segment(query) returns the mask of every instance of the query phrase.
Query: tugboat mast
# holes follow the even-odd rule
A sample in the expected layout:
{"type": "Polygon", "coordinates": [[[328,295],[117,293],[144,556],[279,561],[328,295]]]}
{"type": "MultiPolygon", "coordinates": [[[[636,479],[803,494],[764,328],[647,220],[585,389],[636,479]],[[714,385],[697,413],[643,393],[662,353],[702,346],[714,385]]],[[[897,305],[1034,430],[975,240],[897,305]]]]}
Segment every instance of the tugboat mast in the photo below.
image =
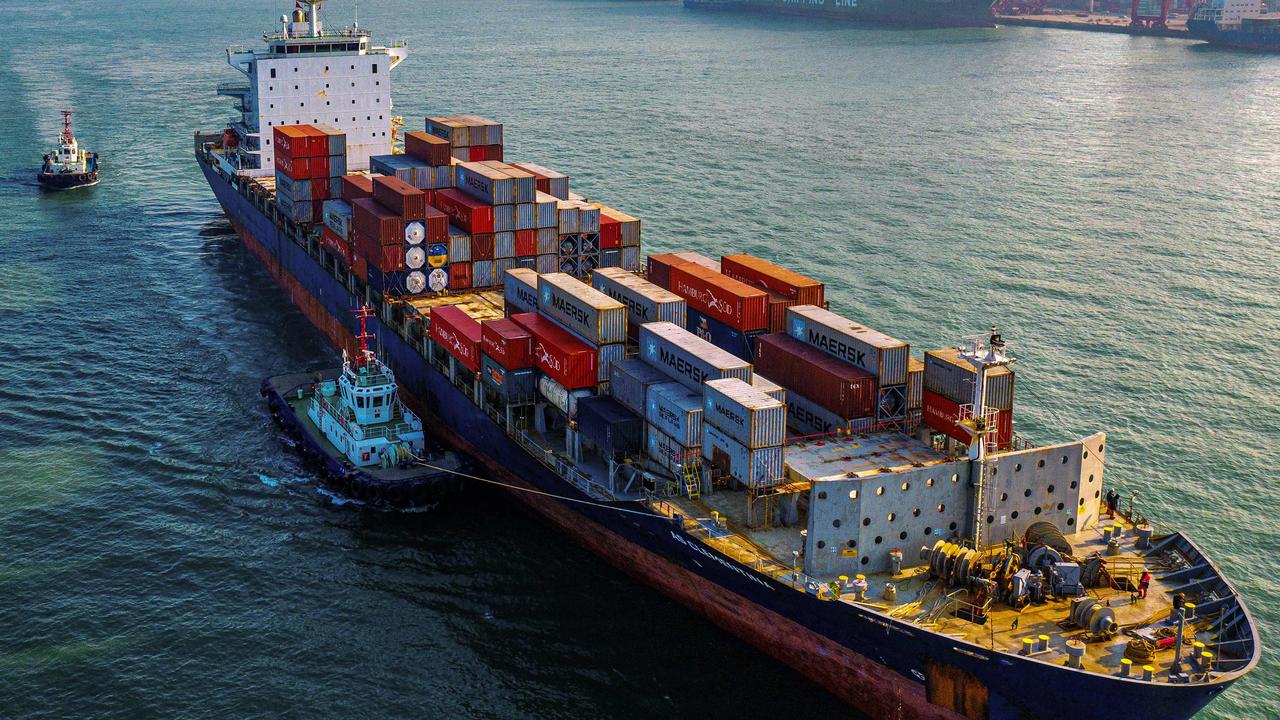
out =
{"type": "Polygon", "coordinates": [[[60,139],[63,144],[70,144],[74,142],[74,137],[71,128],[71,122],[72,110],[64,110],[62,112],[64,119],[64,127],[60,139]]]}

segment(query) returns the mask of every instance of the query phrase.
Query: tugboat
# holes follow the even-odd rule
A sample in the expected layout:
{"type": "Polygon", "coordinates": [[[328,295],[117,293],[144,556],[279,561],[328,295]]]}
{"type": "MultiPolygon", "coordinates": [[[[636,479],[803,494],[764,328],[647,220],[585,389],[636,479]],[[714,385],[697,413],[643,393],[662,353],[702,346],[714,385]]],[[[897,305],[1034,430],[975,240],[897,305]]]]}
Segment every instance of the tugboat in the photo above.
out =
{"type": "Polygon", "coordinates": [[[98,183],[98,155],[80,148],[71,128],[72,110],[63,110],[64,128],[57,145],[51,152],[44,155],[42,167],[37,179],[42,186],[49,189],[61,190],[94,185],[98,183]]]}
{"type": "Polygon", "coordinates": [[[306,373],[287,374],[264,379],[261,392],[268,400],[273,417],[292,435],[305,455],[321,463],[329,485],[341,496],[379,508],[402,509],[430,509],[457,486],[465,465],[456,453],[427,438],[420,419],[401,402],[394,374],[369,347],[370,334],[366,324],[373,311],[364,306],[354,313],[360,321],[360,350],[353,360],[345,353],[342,367],[306,373]]]}

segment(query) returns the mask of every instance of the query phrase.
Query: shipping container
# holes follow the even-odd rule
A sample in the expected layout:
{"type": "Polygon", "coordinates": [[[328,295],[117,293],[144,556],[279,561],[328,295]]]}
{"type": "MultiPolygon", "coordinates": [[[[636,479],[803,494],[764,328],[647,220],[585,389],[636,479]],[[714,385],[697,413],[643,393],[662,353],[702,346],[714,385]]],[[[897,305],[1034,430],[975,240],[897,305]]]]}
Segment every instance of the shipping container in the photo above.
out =
{"type": "Polygon", "coordinates": [[[515,370],[533,367],[532,347],[533,339],[529,332],[508,318],[482,321],[482,350],[505,368],[515,370]]]}
{"type": "Polygon", "coordinates": [[[345,155],[332,155],[327,157],[327,169],[326,176],[332,178],[342,177],[346,175],[348,169],[345,155]]]}
{"type": "Polygon", "coordinates": [[[596,202],[589,203],[600,211],[600,230],[602,247],[608,248],[623,247],[640,247],[640,220],[623,212],[596,202]]]}
{"type": "Polygon", "coordinates": [[[305,158],[328,155],[327,144],[327,139],[321,134],[311,131],[308,125],[282,125],[273,127],[272,140],[275,155],[283,154],[292,158],[305,158]]]}
{"type": "Polygon", "coordinates": [[[401,217],[380,205],[373,198],[362,198],[351,202],[353,213],[352,228],[357,236],[363,236],[383,246],[399,246],[405,243],[405,225],[401,217]]]}
{"type": "Polygon", "coordinates": [[[369,157],[370,171],[377,174],[395,177],[407,183],[412,184],[416,178],[416,174],[419,168],[430,167],[420,160],[406,155],[398,154],[373,156],[369,157]]]}
{"type": "Polygon", "coordinates": [[[471,128],[470,137],[473,145],[503,145],[503,125],[493,120],[472,114],[459,116],[464,120],[469,123],[471,128]]]}
{"type": "Polygon", "coordinates": [[[312,124],[311,128],[325,137],[326,149],[327,156],[340,156],[345,158],[346,154],[346,136],[345,132],[327,124],[312,124]]]}
{"type": "Polygon", "coordinates": [[[630,455],[639,451],[642,446],[642,439],[644,424],[640,418],[608,396],[595,396],[581,398],[577,404],[577,423],[581,434],[606,453],[630,455]]]}
{"type": "Polygon", "coordinates": [[[425,120],[425,132],[450,142],[451,147],[469,147],[471,143],[470,127],[459,119],[451,116],[428,116],[425,120]]]}
{"type": "Polygon", "coordinates": [[[536,256],[528,256],[526,257],[516,257],[516,268],[521,269],[527,269],[536,271],[536,256]]]}
{"type": "Polygon", "coordinates": [[[764,330],[745,332],[733,328],[720,321],[692,308],[687,308],[685,328],[690,332],[718,347],[731,353],[744,360],[752,361],[754,357],[754,339],[768,332],[764,330]]]}
{"type": "Polygon", "coordinates": [[[609,375],[612,365],[623,361],[626,356],[626,346],[622,344],[610,344],[598,346],[598,381],[601,383],[607,383],[609,379],[609,375]]]}
{"type": "Polygon", "coordinates": [[[646,409],[645,418],[652,425],[674,439],[680,445],[688,447],[700,445],[702,440],[704,414],[701,394],[692,390],[677,382],[668,382],[650,385],[647,391],[645,405],[646,409]]]}
{"type": "Polygon", "coordinates": [[[559,235],[556,228],[539,228],[536,232],[537,240],[536,255],[556,254],[559,240],[559,235]]]}
{"type": "MultiPolygon", "coordinates": [[[[923,388],[961,405],[972,404],[977,374],[975,368],[962,358],[957,347],[948,349],[927,351],[924,358],[923,388]]],[[[1011,368],[1005,366],[988,368],[985,403],[987,407],[1002,410],[1012,410],[1014,400],[1015,374],[1011,368]]]]}
{"type": "Polygon", "coordinates": [[[487,205],[454,188],[446,188],[436,192],[435,207],[447,215],[451,223],[473,234],[494,232],[494,215],[492,206],[487,205]]]}
{"type": "Polygon", "coordinates": [[[795,306],[798,302],[786,298],[779,294],[772,291],[768,291],[768,332],[786,332],[786,310],[791,307],[795,306]]]}
{"type": "Polygon", "coordinates": [[[592,274],[591,283],[593,287],[627,307],[628,337],[633,340],[638,338],[639,327],[647,322],[666,321],[684,327],[686,315],[686,301],[677,295],[661,288],[634,274],[618,268],[603,267],[592,274]]]}
{"type": "Polygon", "coordinates": [[[539,374],[537,384],[539,394],[568,417],[572,419],[577,417],[577,404],[581,399],[594,396],[595,388],[587,388],[567,389],[550,375],[539,374]]]}
{"type": "MultiPolygon", "coordinates": [[[[328,156],[316,157],[294,158],[286,154],[277,153],[274,157],[274,168],[296,180],[306,180],[330,177],[330,168],[328,156]]],[[[335,173],[335,177],[343,173],[335,173]]]]}
{"type": "Polygon", "coordinates": [[[518,230],[515,234],[515,257],[534,257],[537,253],[537,231],[532,229],[526,230],[518,230]]]}
{"type": "Polygon", "coordinates": [[[424,192],[411,184],[396,177],[379,176],[373,179],[372,183],[374,200],[384,207],[399,215],[406,220],[420,220],[425,218],[427,205],[424,192]]]}
{"type": "MultiPolygon", "coordinates": [[[[295,180],[279,170],[275,170],[275,193],[277,198],[286,198],[293,202],[303,202],[316,199],[313,196],[313,180],[295,180]]],[[[324,185],[326,181],[318,179],[315,183],[319,185],[324,185]]]]}
{"type": "Polygon", "coordinates": [[[354,240],[353,245],[356,252],[368,260],[371,265],[382,272],[397,272],[405,270],[405,245],[382,245],[375,238],[361,232],[357,229],[353,231],[354,240]]]}
{"type": "MultiPolygon", "coordinates": [[[[926,388],[923,392],[923,400],[922,417],[924,424],[967,446],[973,437],[959,422],[962,404],[935,393],[926,388]]],[[[1004,409],[997,412],[995,440],[997,449],[1007,449],[1012,441],[1012,409],[1004,409]]]]}
{"type": "Polygon", "coordinates": [[[786,389],[761,375],[753,373],[751,383],[753,387],[776,400],[785,404],[787,395],[786,389]]]}
{"type": "MultiPolygon", "coordinates": [[[[413,179],[410,183],[421,190],[437,190],[455,187],[454,168],[450,165],[435,166],[421,165],[413,168],[413,179]]],[[[433,203],[433,198],[428,197],[428,203],[433,203]]]]}
{"type": "Polygon", "coordinates": [[[641,262],[640,261],[640,247],[628,247],[624,246],[621,250],[620,257],[620,267],[626,271],[636,273],[640,271],[641,262]]]}
{"type": "Polygon", "coordinates": [[[558,230],[562,235],[579,233],[581,229],[580,218],[580,213],[581,209],[580,204],[573,201],[568,201],[562,200],[557,203],[557,226],[558,230]]]}
{"type": "Polygon", "coordinates": [[[724,255],[721,259],[721,272],[734,279],[778,293],[785,300],[791,300],[797,305],[815,305],[822,307],[825,301],[823,284],[810,278],[751,255],[724,255]]]}
{"type": "Polygon", "coordinates": [[[340,260],[344,267],[350,268],[353,262],[353,247],[349,241],[340,237],[326,226],[322,232],[321,240],[321,244],[340,260]]]}
{"type": "Polygon", "coordinates": [[[538,192],[533,203],[535,214],[535,228],[552,230],[551,235],[558,235],[558,202],[555,197],[545,193],[538,192]]]}
{"type": "Polygon", "coordinates": [[[449,262],[470,262],[472,258],[471,255],[471,236],[464,230],[453,225],[447,225],[448,239],[449,262]]]}
{"type": "Polygon", "coordinates": [[[466,367],[474,372],[480,369],[481,325],[457,306],[441,306],[430,309],[430,339],[466,367]]]}
{"type": "Polygon", "coordinates": [[[783,444],[786,434],[786,405],[765,394],[748,383],[735,378],[718,379],[704,383],[703,396],[704,422],[715,426],[751,449],[783,444]]]}
{"type": "Polygon", "coordinates": [[[702,454],[710,471],[718,471],[749,487],[759,487],[777,484],[783,480],[783,449],[780,445],[750,449],[723,431],[704,422],[702,454]]]}
{"type": "Polygon", "coordinates": [[[462,290],[471,288],[473,283],[472,272],[472,266],[470,262],[450,262],[448,266],[449,278],[449,288],[453,290],[462,290]]]}
{"type": "Polygon", "coordinates": [[[517,231],[533,231],[537,226],[537,207],[536,203],[528,202],[530,203],[520,203],[514,206],[514,229],[517,231]]]}
{"type": "Polygon", "coordinates": [[[484,288],[496,286],[498,283],[494,261],[490,260],[474,260],[472,263],[472,279],[474,288],[484,288]]]}
{"type": "Polygon", "coordinates": [[[366,175],[347,175],[341,179],[342,188],[341,191],[341,198],[349,203],[361,198],[372,198],[372,176],[366,175]]]}
{"type": "Polygon", "coordinates": [[[294,200],[287,196],[277,196],[276,201],[277,207],[280,213],[294,222],[303,223],[312,223],[316,214],[317,204],[310,200],[294,200]]]}
{"type": "Polygon", "coordinates": [[[768,296],[766,292],[696,264],[685,263],[672,266],[669,271],[669,291],[686,298],[689,309],[695,309],[710,317],[714,318],[737,330],[746,331],[765,330],[768,326],[768,296]]]}
{"type": "Polygon", "coordinates": [[[579,209],[579,232],[586,233],[598,234],[600,229],[600,212],[598,208],[582,202],[579,209]]]}
{"type": "Polygon", "coordinates": [[[508,272],[503,282],[504,292],[504,304],[507,316],[518,313],[536,313],[538,309],[538,273],[527,270],[517,269],[508,272]]]}
{"type": "Polygon", "coordinates": [[[511,314],[511,318],[534,336],[533,352],[536,367],[569,390],[594,387],[598,382],[598,354],[596,348],[578,338],[549,319],[534,313],[511,314]]]}
{"type": "Polygon", "coordinates": [[[495,232],[507,232],[514,231],[516,225],[515,214],[517,205],[499,205],[492,208],[494,216],[494,226],[495,232]]]}
{"type": "Polygon", "coordinates": [[[853,322],[837,314],[816,306],[798,305],[787,309],[787,331],[792,337],[875,375],[879,383],[885,385],[906,384],[909,361],[909,348],[907,343],[853,322]]]}
{"type": "Polygon", "coordinates": [[[499,258],[494,261],[494,285],[500,285],[503,283],[506,273],[511,270],[517,267],[515,258],[499,258]]]}
{"type": "Polygon", "coordinates": [[[797,434],[792,438],[816,438],[839,433],[846,434],[868,430],[874,422],[874,418],[843,418],[819,404],[790,389],[787,394],[787,423],[789,428],[797,434]]]}
{"type": "Polygon", "coordinates": [[[405,153],[432,166],[447,166],[451,164],[450,150],[451,146],[448,140],[438,137],[424,131],[412,131],[405,134],[405,153]]]}
{"type": "Polygon", "coordinates": [[[907,405],[909,411],[922,409],[923,404],[923,383],[925,363],[921,360],[913,357],[909,359],[907,405]]]}
{"type": "Polygon", "coordinates": [[[492,260],[495,256],[495,234],[491,233],[479,233],[471,235],[471,255],[472,261],[492,260]]]}
{"type": "Polygon", "coordinates": [[[750,382],[752,375],[751,364],[693,335],[677,325],[666,322],[647,323],[641,327],[639,342],[641,358],[691,389],[700,392],[702,384],[710,379],[734,377],[750,382]]]}
{"type": "Polygon", "coordinates": [[[621,225],[614,219],[606,215],[602,214],[600,220],[599,244],[602,249],[615,249],[621,247],[621,225]]]}
{"type": "Polygon", "coordinates": [[[638,414],[643,415],[647,412],[646,405],[646,394],[649,387],[656,384],[670,382],[669,378],[665,373],[637,358],[612,363],[609,372],[609,384],[610,394],[623,405],[638,414]]]}
{"type": "Polygon", "coordinates": [[[459,162],[455,168],[456,186],[475,198],[491,205],[502,205],[517,203],[516,177],[509,173],[480,162],[459,162]]]}
{"type": "Polygon", "coordinates": [[[648,256],[646,273],[649,280],[660,287],[670,290],[670,268],[676,265],[691,262],[718,272],[719,266],[718,262],[694,252],[683,252],[679,253],[652,255],[648,256]]]}
{"type": "Polygon", "coordinates": [[[535,268],[538,273],[551,273],[557,271],[558,263],[558,256],[554,254],[539,254],[536,258],[536,263],[535,268]]]}
{"type": "Polygon", "coordinates": [[[324,225],[338,237],[345,241],[350,241],[353,213],[351,205],[347,202],[342,200],[327,200],[323,206],[324,225]]]}
{"type": "Polygon", "coordinates": [[[516,236],[515,232],[506,231],[508,232],[496,232],[494,235],[494,255],[495,259],[516,257],[516,236]]]}
{"type": "Polygon", "coordinates": [[[533,163],[523,162],[513,162],[512,165],[529,173],[535,177],[537,191],[564,200],[569,199],[569,178],[565,175],[533,163]]]}
{"type": "Polygon", "coordinates": [[[833,357],[818,349],[784,334],[768,334],[755,339],[755,365],[760,372],[792,391],[819,402],[824,407],[843,418],[874,416],[877,400],[877,385],[875,375],[833,357]]]}
{"type": "Polygon", "coordinates": [[[698,463],[701,450],[700,446],[685,447],[653,425],[646,422],[645,433],[646,456],[664,470],[679,478],[683,479],[683,465],[698,463]]]}
{"type": "Polygon", "coordinates": [[[539,275],[538,282],[539,312],[550,317],[591,343],[601,345],[626,342],[627,336],[627,310],[623,304],[572,276],[561,273],[539,275]]]}
{"type": "Polygon", "coordinates": [[[619,268],[621,265],[621,249],[604,250],[600,252],[600,268],[619,268]]]}
{"type": "Polygon", "coordinates": [[[508,404],[527,403],[535,400],[537,392],[536,381],[536,371],[532,368],[509,370],[483,352],[481,358],[481,380],[499,399],[508,404]]]}

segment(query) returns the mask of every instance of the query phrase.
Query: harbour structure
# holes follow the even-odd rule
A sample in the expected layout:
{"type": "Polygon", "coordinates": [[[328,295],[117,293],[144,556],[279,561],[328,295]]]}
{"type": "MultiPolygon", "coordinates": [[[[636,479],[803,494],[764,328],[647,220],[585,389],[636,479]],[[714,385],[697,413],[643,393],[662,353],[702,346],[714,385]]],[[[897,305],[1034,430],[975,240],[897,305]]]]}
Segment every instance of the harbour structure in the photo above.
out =
{"type": "Polygon", "coordinates": [[[993,0],[684,0],[685,6],[696,10],[742,12],[807,17],[830,21],[874,22],[915,27],[994,27],[993,0]]]}
{"type": "Polygon", "coordinates": [[[1184,532],[1157,526],[1134,500],[1105,502],[1106,434],[1032,444],[1013,430],[1015,375],[1009,343],[995,330],[913,358],[910,344],[828,309],[821,283],[750,256],[651,255],[641,268],[639,220],[572,192],[569,178],[542,165],[502,162],[502,126],[476,116],[431,116],[406,155],[372,156],[371,173],[348,173],[329,185],[320,218],[290,211],[278,194],[302,158],[317,158],[317,179],[344,127],[272,129],[283,138],[313,138],[317,146],[275,160],[275,176],[236,167],[225,132],[195,134],[196,161],[245,246],[336,349],[356,346],[354,306],[374,308],[368,323],[407,405],[431,431],[478,463],[471,475],[502,483],[556,528],[624,571],[675,598],[875,717],[1057,719],[1190,716],[1257,665],[1262,650],[1251,615],[1227,578],[1184,532]],[[435,280],[409,282],[415,263],[435,280]]]}

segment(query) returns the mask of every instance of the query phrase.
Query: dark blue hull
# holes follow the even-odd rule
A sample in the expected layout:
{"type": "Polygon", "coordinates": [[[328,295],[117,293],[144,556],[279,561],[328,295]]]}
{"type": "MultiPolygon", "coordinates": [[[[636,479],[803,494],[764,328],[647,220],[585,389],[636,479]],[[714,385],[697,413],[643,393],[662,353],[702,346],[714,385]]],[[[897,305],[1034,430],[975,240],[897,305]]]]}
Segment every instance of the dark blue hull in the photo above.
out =
{"type": "Polygon", "coordinates": [[[1212,45],[1262,52],[1280,52],[1280,28],[1270,28],[1263,30],[1222,30],[1212,21],[1191,19],[1187,23],[1188,34],[1197,39],[1203,40],[1212,45]]]}
{"type": "MultiPolygon", "coordinates": [[[[1058,661],[1006,655],[939,634],[856,605],[824,600],[748,569],[686,533],[680,525],[636,502],[604,506],[525,450],[421,355],[419,350],[382,322],[372,321],[385,360],[395,371],[407,402],[431,430],[481,465],[480,473],[516,486],[543,491],[584,502],[565,501],[513,490],[513,495],[569,536],[622,571],[657,588],[801,673],[875,718],[989,718],[1003,720],[1130,720],[1134,717],[1187,719],[1232,683],[1176,685],[1097,675],[1064,667],[1058,661]]],[[[332,340],[336,333],[324,324],[332,320],[346,325],[336,336],[352,331],[349,308],[356,300],[307,248],[274,222],[200,157],[202,171],[247,246],[256,254],[270,252],[264,263],[297,304],[318,303],[332,318],[308,317],[332,340]],[[315,299],[298,298],[299,286],[315,299]]]]}

